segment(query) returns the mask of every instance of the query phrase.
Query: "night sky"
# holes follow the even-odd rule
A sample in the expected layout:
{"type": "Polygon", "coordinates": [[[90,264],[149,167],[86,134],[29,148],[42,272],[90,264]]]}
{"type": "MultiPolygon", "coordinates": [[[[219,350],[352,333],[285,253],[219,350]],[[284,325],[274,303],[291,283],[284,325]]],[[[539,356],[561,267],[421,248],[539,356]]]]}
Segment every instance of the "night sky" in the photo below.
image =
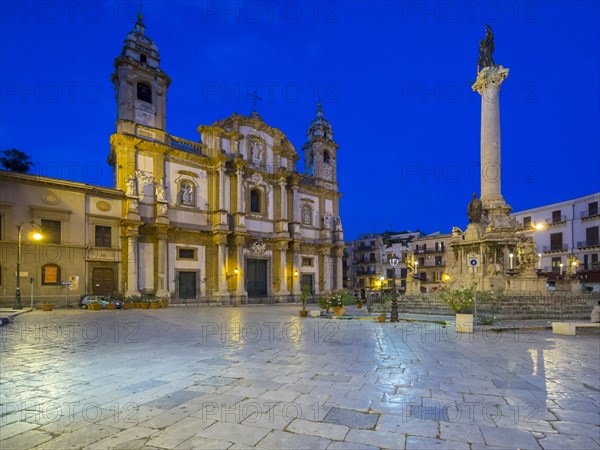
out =
{"type": "MultiPolygon", "coordinates": [[[[346,240],[355,239],[361,233],[379,232],[389,229],[451,232],[452,226],[467,227],[466,208],[473,191],[479,192],[480,97],[470,87],[476,76],[479,41],[485,36],[484,24],[490,23],[495,33],[495,62],[511,69],[501,89],[501,115],[503,171],[502,193],[515,212],[600,191],[599,3],[595,1],[432,2],[404,1],[392,2],[334,1],[202,2],[144,2],[146,33],[159,47],[162,68],[172,79],[167,102],[167,131],[172,135],[198,141],[197,127],[229,116],[234,112],[250,114],[252,107],[246,93],[256,90],[263,99],[256,108],[267,124],[282,130],[300,154],[298,170],[302,172],[302,145],[319,96],[338,143],[338,178],[342,194],[340,205],[346,240]]],[[[0,149],[16,148],[28,153],[35,164],[32,173],[111,187],[113,174],[108,164],[109,138],[115,129],[116,109],[110,75],[127,33],[134,27],[137,2],[76,2],[2,1],[0,13],[0,149]]]]}

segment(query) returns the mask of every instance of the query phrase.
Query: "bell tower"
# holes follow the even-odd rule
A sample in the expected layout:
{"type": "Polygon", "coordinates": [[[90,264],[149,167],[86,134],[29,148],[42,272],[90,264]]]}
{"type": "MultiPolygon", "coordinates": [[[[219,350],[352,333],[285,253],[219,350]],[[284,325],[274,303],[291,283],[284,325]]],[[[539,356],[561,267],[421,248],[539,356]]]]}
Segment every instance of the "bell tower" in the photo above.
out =
{"type": "Polygon", "coordinates": [[[159,67],[160,59],[157,47],[151,39],[145,35],[145,26],[143,22],[143,14],[139,12],[135,26],[128,34],[125,40],[121,54],[114,61],[114,71],[111,78],[116,90],[117,116],[117,133],[127,133],[132,131],[132,124],[136,123],[148,127],[166,131],[166,96],[171,80],[159,67]]]}
{"type": "Polygon", "coordinates": [[[317,113],[315,118],[311,122],[307,134],[307,142],[303,145],[305,174],[332,183],[337,183],[337,151],[338,145],[333,138],[333,131],[331,125],[327,119],[323,117],[322,104],[319,102],[317,106],[317,113]]]}

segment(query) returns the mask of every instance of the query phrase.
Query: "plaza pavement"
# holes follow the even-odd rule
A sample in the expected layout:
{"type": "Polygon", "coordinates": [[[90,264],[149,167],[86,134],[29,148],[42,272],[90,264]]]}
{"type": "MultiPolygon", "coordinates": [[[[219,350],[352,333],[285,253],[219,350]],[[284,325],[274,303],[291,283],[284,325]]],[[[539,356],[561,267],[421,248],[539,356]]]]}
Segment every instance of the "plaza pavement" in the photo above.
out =
{"type": "Polygon", "coordinates": [[[516,322],[501,334],[480,326],[473,335],[456,335],[453,327],[432,323],[405,322],[380,324],[365,320],[299,319],[295,304],[234,307],[175,307],[159,310],[101,311],[60,310],[22,314],[0,329],[0,448],[84,449],[241,449],[245,448],[376,449],[600,449],[600,332],[586,329],[575,336],[558,336],[545,329],[530,329],[516,322]]]}

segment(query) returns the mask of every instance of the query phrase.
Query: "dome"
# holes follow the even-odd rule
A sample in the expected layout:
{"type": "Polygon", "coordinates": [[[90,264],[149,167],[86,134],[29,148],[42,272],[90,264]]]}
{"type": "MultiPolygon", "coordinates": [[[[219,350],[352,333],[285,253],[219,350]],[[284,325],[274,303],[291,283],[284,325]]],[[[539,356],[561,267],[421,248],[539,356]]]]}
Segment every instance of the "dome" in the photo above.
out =
{"type": "Polygon", "coordinates": [[[323,117],[322,104],[319,102],[317,106],[317,115],[311,122],[307,134],[307,139],[310,140],[316,137],[321,137],[329,140],[333,140],[333,131],[330,123],[327,119],[323,117]]]}

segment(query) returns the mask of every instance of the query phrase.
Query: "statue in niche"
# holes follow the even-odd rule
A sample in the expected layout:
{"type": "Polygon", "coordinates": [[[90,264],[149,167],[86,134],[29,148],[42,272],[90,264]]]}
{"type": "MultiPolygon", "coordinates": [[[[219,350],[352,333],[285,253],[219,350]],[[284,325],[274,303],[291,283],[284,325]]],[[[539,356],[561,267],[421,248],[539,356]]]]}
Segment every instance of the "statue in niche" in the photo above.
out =
{"type": "Polygon", "coordinates": [[[323,228],[330,228],[330,219],[329,214],[325,214],[322,219],[323,228]]]}
{"type": "Polygon", "coordinates": [[[193,189],[189,182],[187,181],[183,181],[180,185],[180,190],[181,204],[186,205],[193,205],[193,189]]]}
{"type": "Polygon", "coordinates": [[[310,225],[311,223],[311,211],[309,207],[304,207],[302,213],[303,211],[303,224],[310,225]]]}
{"type": "Polygon", "coordinates": [[[479,70],[486,67],[494,66],[495,64],[493,60],[494,44],[494,35],[491,26],[488,24],[485,25],[486,33],[484,39],[480,41],[479,47],[480,53],[478,63],[479,70]]]}
{"type": "Polygon", "coordinates": [[[257,141],[252,141],[251,146],[251,155],[252,163],[257,164],[261,164],[262,162],[262,148],[261,144],[257,141]]]}
{"type": "Polygon", "coordinates": [[[477,198],[477,194],[475,192],[472,194],[473,198],[468,206],[468,216],[470,223],[481,223],[482,209],[482,205],[481,200],[477,198]]]}

